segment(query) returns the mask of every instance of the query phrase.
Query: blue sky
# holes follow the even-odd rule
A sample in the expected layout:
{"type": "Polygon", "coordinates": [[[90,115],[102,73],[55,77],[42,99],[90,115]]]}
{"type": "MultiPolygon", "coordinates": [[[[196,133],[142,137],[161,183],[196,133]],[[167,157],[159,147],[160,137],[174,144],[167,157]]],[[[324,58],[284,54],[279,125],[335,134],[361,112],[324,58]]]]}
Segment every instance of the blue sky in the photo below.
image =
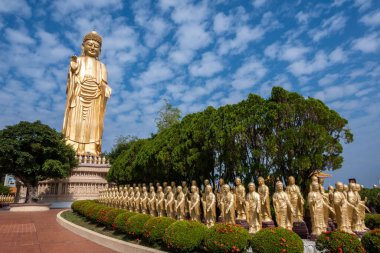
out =
{"type": "Polygon", "coordinates": [[[345,146],[343,168],[333,173],[334,177],[328,183],[355,177],[363,184],[370,186],[380,180],[380,60],[380,1],[371,0],[299,1],[262,0],[246,1],[211,1],[159,0],[151,1],[91,0],[44,1],[38,0],[0,0],[0,129],[23,120],[33,121],[38,119],[60,131],[62,124],[66,97],[65,90],[68,65],[71,54],[79,55],[83,36],[95,27],[103,37],[102,60],[108,68],[109,84],[114,90],[107,107],[103,150],[110,150],[117,136],[130,134],[145,137],[156,131],[154,120],[165,99],[182,110],[183,115],[202,110],[209,105],[217,107],[229,103],[236,103],[254,92],[267,98],[272,86],[281,86],[289,90],[320,99],[347,119],[354,134],[355,142],[345,146]]]}

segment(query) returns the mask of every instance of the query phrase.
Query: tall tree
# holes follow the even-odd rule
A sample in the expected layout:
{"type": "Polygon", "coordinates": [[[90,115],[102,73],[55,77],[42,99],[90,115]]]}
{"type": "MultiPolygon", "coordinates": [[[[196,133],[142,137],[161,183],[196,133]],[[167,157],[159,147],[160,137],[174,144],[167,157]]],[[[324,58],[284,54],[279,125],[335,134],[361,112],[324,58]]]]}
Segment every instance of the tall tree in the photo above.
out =
{"type": "Polygon", "coordinates": [[[0,173],[5,173],[12,174],[23,183],[27,188],[27,193],[26,202],[31,202],[34,194],[38,186],[38,182],[42,180],[63,178],[69,176],[71,171],[78,163],[73,148],[65,143],[61,133],[38,121],[32,123],[23,121],[15,125],[9,126],[0,131],[0,173]]]}
{"type": "Polygon", "coordinates": [[[180,122],[181,115],[181,111],[177,108],[173,107],[174,106],[170,104],[167,99],[164,99],[164,106],[160,109],[158,117],[155,120],[158,131],[158,133],[165,129],[166,129],[174,124],[176,124],[180,122]]]}

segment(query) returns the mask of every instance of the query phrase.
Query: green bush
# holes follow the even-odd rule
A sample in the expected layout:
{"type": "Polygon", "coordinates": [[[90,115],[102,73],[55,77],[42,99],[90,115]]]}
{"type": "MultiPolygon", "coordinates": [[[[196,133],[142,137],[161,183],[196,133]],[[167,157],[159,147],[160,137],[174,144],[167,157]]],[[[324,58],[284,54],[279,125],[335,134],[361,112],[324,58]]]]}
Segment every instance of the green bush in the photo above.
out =
{"type": "Polygon", "coordinates": [[[87,217],[87,214],[89,210],[98,205],[98,204],[95,203],[91,201],[92,202],[87,202],[80,206],[82,207],[79,207],[78,212],[80,214],[83,216],[87,217]]]}
{"type": "Polygon", "coordinates": [[[135,238],[141,238],[143,234],[143,231],[144,225],[148,220],[152,218],[152,216],[145,214],[136,214],[128,219],[126,222],[126,232],[130,237],[135,238]]]}
{"type": "Polygon", "coordinates": [[[364,249],[363,249],[360,241],[356,235],[338,231],[331,232],[327,231],[317,237],[316,244],[317,250],[330,253],[358,253],[362,252],[364,253],[364,249]]]}
{"type": "Polygon", "coordinates": [[[261,230],[252,236],[251,243],[253,253],[270,253],[277,252],[298,253],[303,252],[303,243],[301,238],[297,234],[292,231],[282,228],[279,227],[275,228],[266,228],[261,230]]]}
{"type": "Polygon", "coordinates": [[[366,214],[365,219],[365,223],[366,227],[367,227],[372,230],[373,229],[380,229],[380,214],[366,214]]]}
{"type": "Polygon", "coordinates": [[[10,192],[10,188],[6,186],[4,186],[1,182],[0,184],[0,195],[8,195],[10,192]]]}
{"type": "Polygon", "coordinates": [[[80,200],[72,203],[71,207],[73,211],[81,215],[84,215],[84,210],[87,206],[88,207],[92,205],[95,205],[94,201],[90,200],[80,200]]]}
{"type": "Polygon", "coordinates": [[[151,219],[150,219],[144,224],[143,235],[150,243],[158,243],[158,244],[162,243],[162,238],[165,233],[166,228],[176,221],[175,219],[168,217],[155,217],[151,219]]]}
{"type": "Polygon", "coordinates": [[[115,230],[119,232],[126,233],[126,223],[130,217],[131,217],[137,214],[138,213],[130,212],[126,212],[118,215],[115,219],[113,225],[112,225],[115,230]]]}
{"type": "Polygon", "coordinates": [[[114,208],[100,205],[99,205],[95,207],[89,215],[89,219],[90,219],[95,222],[102,225],[106,226],[106,221],[105,223],[107,213],[112,210],[114,210],[114,208]]]}
{"type": "Polygon", "coordinates": [[[380,213],[380,188],[364,188],[360,191],[360,195],[363,200],[366,196],[367,198],[367,202],[366,204],[372,212],[375,211],[378,213],[380,213]]]}
{"type": "Polygon", "coordinates": [[[103,224],[108,228],[111,228],[116,229],[113,226],[114,221],[117,216],[122,213],[126,212],[126,210],[120,209],[113,209],[109,211],[108,211],[105,216],[103,220],[103,224]]]}
{"type": "Polygon", "coordinates": [[[222,224],[217,224],[210,228],[207,232],[204,240],[204,244],[206,248],[209,252],[236,252],[245,251],[249,244],[250,235],[244,227],[238,225],[222,224]]]}
{"type": "Polygon", "coordinates": [[[380,229],[376,229],[366,233],[362,238],[361,242],[364,248],[367,253],[379,253],[380,251],[380,229]]]}
{"type": "Polygon", "coordinates": [[[166,246],[170,251],[183,252],[192,252],[200,247],[207,231],[207,227],[201,223],[197,222],[183,221],[177,221],[172,224],[167,228],[164,236],[163,241],[166,246]]]}

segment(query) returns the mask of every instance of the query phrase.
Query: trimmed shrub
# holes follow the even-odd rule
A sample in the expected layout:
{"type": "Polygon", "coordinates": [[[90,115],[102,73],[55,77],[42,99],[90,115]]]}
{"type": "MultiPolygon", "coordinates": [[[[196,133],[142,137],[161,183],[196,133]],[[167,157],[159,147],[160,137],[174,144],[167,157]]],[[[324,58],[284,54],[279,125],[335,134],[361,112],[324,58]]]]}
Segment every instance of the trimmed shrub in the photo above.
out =
{"type": "Polygon", "coordinates": [[[114,230],[113,224],[116,217],[120,214],[126,212],[126,210],[120,209],[113,209],[109,211],[105,214],[103,221],[103,224],[108,228],[113,228],[114,230]]]}
{"type": "Polygon", "coordinates": [[[298,253],[303,252],[303,243],[301,238],[295,233],[293,231],[278,227],[276,228],[266,228],[261,230],[252,236],[251,243],[253,253],[270,253],[277,252],[298,253]]]}
{"type": "Polygon", "coordinates": [[[106,221],[106,216],[109,211],[114,210],[115,209],[111,207],[107,207],[100,205],[98,205],[98,206],[94,208],[91,216],[90,217],[91,220],[105,226],[106,224],[105,219],[106,221]]]}
{"type": "Polygon", "coordinates": [[[356,235],[338,231],[331,232],[327,231],[317,237],[316,246],[317,250],[330,253],[356,253],[365,252],[362,246],[360,241],[356,235]]]}
{"type": "Polygon", "coordinates": [[[155,217],[150,219],[144,224],[143,233],[144,238],[145,238],[151,243],[156,243],[161,244],[162,242],[162,237],[164,236],[166,228],[170,226],[172,223],[176,222],[176,220],[172,218],[168,217],[155,217]]]}
{"type": "Polygon", "coordinates": [[[245,251],[249,244],[250,235],[245,228],[239,225],[223,224],[217,224],[210,228],[207,232],[204,241],[204,245],[209,252],[236,252],[245,251]]]}
{"type": "Polygon", "coordinates": [[[166,246],[170,251],[183,252],[192,252],[200,247],[207,231],[207,227],[203,224],[198,222],[190,221],[177,221],[172,224],[167,228],[164,236],[163,241],[166,246]]]}
{"type": "Polygon", "coordinates": [[[372,230],[375,229],[380,229],[380,214],[366,214],[365,219],[365,223],[366,227],[367,227],[372,230]]]}
{"type": "Polygon", "coordinates": [[[81,214],[83,216],[87,217],[88,213],[93,208],[99,205],[93,202],[87,202],[89,203],[85,203],[79,210],[79,214],[81,214]]]}
{"type": "Polygon", "coordinates": [[[114,229],[119,232],[126,233],[126,223],[130,217],[131,217],[137,214],[138,213],[130,212],[126,212],[118,215],[115,219],[113,225],[112,225],[114,229]]]}
{"type": "Polygon", "coordinates": [[[380,229],[376,229],[366,233],[362,238],[361,241],[362,245],[367,253],[379,253],[380,251],[380,229]]]}
{"type": "Polygon", "coordinates": [[[143,233],[143,229],[144,225],[148,220],[152,218],[150,215],[144,214],[136,214],[129,218],[126,222],[126,232],[130,237],[134,238],[138,238],[142,237],[143,233]]]}
{"type": "Polygon", "coordinates": [[[96,204],[91,200],[79,200],[81,201],[76,201],[72,203],[71,208],[72,206],[73,211],[83,216],[84,216],[84,210],[89,207],[96,204]]]}

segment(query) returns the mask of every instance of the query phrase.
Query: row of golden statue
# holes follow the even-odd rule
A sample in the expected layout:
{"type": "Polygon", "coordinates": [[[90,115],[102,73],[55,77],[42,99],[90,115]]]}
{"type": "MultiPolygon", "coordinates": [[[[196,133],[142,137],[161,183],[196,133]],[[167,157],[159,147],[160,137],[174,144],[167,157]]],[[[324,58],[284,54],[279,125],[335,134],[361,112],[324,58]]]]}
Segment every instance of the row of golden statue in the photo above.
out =
{"type": "MultiPolygon", "coordinates": [[[[100,192],[98,201],[109,206],[126,209],[130,211],[158,216],[166,216],[181,220],[185,219],[188,213],[191,220],[200,221],[202,213],[208,227],[212,227],[217,220],[217,208],[219,208],[220,214],[219,220],[232,224],[238,221],[247,221],[250,233],[255,233],[263,227],[274,226],[270,208],[270,193],[263,177],[259,177],[257,193],[255,183],[248,183],[248,194],[239,177],[235,179],[235,188],[231,189],[230,185],[224,183],[223,179],[219,179],[219,187],[214,193],[208,179],[204,181],[204,188],[201,193],[194,179],[189,190],[185,181],[181,186],[176,186],[173,181],[170,186],[165,182],[161,186],[158,182],[155,187],[151,182],[148,187],[144,184],[140,185],[128,185],[122,188],[113,187],[100,192]]],[[[323,179],[313,176],[310,191],[307,198],[310,211],[313,235],[318,235],[327,230],[329,217],[336,222],[339,230],[348,232],[365,230],[364,222],[365,206],[359,195],[360,185],[351,183],[345,192],[343,183],[337,182],[335,191],[331,186],[327,194],[323,187],[323,179]]],[[[295,183],[295,179],[291,176],[288,181],[288,185],[285,190],[282,181],[277,181],[272,200],[277,226],[291,230],[295,222],[304,223],[304,199],[299,188],[295,183]]]]}
{"type": "Polygon", "coordinates": [[[0,204],[7,204],[14,203],[15,200],[15,196],[13,195],[9,195],[11,194],[5,195],[1,194],[0,197],[0,204]]]}

